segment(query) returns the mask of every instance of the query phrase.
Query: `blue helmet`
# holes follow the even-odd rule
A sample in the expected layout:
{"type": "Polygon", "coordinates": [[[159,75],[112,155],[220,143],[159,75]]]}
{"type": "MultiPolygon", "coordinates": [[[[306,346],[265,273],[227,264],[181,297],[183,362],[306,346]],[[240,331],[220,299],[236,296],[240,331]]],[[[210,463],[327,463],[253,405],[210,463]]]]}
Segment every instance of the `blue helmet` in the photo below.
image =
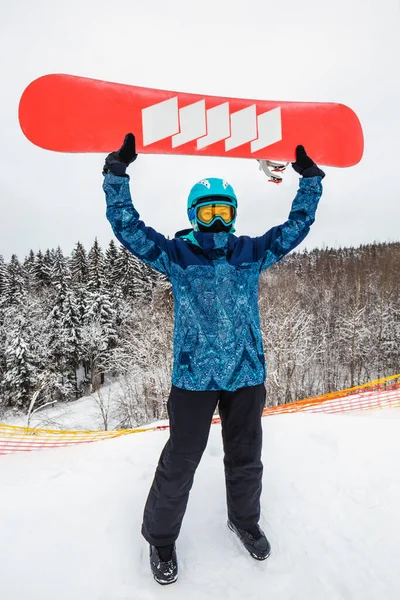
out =
{"type": "Polygon", "coordinates": [[[215,203],[215,197],[221,198],[220,202],[234,206],[235,210],[235,217],[232,223],[232,229],[236,217],[237,207],[237,197],[231,185],[222,179],[218,178],[208,178],[201,180],[194,185],[190,191],[188,198],[188,203],[187,208],[189,220],[194,229],[198,229],[198,224],[196,216],[196,211],[195,207],[200,204],[215,203]],[[213,201],[209,202],[207,201],[212,198],[213,201]]]}

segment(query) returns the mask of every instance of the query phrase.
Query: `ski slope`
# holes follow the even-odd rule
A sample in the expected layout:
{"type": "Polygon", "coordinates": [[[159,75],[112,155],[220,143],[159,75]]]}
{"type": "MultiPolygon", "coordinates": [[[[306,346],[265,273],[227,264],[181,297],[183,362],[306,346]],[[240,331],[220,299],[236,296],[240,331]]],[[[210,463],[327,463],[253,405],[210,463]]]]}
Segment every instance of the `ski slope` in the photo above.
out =
{"type": "Polygon", "coordinates": [[[177,545],[181,576],[176,584],[163,588],[154,582],[149,573],[147,547],[140,534],[141,514],[159,454],[168,436],[168,431],[143,433],[75,447],[0,457],[0,597],[5,600],[149,600],[163,598],[178,600],[265,600],[397,600],[400,596],[399,546],[400,532],[400,422],[389,413],[378,413],[381,418],[367,418],[362,416],[294,414],[264,418],[264,490],[262,504],[262,524],[272,544],[272,555],[266,562],[258,563],[245,553],[226,526],[225,497],[219,424],[212,426],[209,443],[197,473],[182,531],[177,545]]]}

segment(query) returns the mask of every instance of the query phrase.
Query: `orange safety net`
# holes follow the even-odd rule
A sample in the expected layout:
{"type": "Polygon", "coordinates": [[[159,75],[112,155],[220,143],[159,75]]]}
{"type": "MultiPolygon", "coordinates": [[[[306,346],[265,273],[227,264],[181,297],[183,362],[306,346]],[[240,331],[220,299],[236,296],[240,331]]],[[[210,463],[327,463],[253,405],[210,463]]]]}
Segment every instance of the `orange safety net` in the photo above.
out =
{"type": "Polygon", "coordinates": [[[385,408],[400,408],[400,373],[389,377],[369,382],[365,384],[344,390],[325,394],[312,398],[305,399],[291,403],[266,408],[263,413],[264,416],[275,414],[299,412],[309,412],[338,413],[349,412],[385,408]]]}
{"type": "MultiPolygon", "coordinates": [[[[304,412],[343,413],[343,412],[368,410],[380,408],[400,408],[400,374],[392,376],[338,392],[334,392],[282,405],[269,407],[264,410],[263,416],[267,416],[285,413],[304,412]]],[[[150,427],[127,430],[101,431],[71,431],[39,429],[0,424],[0,455],[18,452],[24,452],[48,448],[55,448],[115,438],[135,433],[167,429],[169,425],[161,425],[150,427]]],[[[212,422],[220,423],[219,417],[215,417],[212,422]]]]}

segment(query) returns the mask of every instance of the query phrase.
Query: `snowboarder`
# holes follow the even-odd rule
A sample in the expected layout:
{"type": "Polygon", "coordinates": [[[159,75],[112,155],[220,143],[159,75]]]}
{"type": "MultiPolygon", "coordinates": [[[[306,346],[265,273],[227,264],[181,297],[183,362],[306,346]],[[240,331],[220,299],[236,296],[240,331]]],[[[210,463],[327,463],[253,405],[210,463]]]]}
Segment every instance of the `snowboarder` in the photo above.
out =
{"type": "Polygon", "coordinates": [[[172,284],[175,306],[174,359],[171,390],[167,405],[170,422],[170,437],[162,452],[144,510],[142,533],[150,546],[150,565],[155,580],[161,584],[173,583],[179,576],[175,543],[179,534],[195,472],[207,443],[212,418],[217,405],[221,416],[227,501],[228,525],[255,559],[264,560],[270,555],[270,545],[259,525],[263,465],[261,461],[262,435],[261,417],[265,402],[265,366],[258,308],[258,283],[261,272],[290,252],[306,237],[313,222],[322,190],[321,180],[325,175],[307,154],[303,146],[297,146],[294,168],[302,177],[287,221],[256,238],[233,235],[238,203],[234,190],[225,180],[207,177],[194,185],[189,194],[187,209],[191,228],[175,235],[174,239],[168,239],[143,223],[132,203],[126,167],[137,158],[134,135],[128,134],[119,150],[108,155],[103,169],[108,219],[118,240],[137,257],[169,278],[172,284]]]}

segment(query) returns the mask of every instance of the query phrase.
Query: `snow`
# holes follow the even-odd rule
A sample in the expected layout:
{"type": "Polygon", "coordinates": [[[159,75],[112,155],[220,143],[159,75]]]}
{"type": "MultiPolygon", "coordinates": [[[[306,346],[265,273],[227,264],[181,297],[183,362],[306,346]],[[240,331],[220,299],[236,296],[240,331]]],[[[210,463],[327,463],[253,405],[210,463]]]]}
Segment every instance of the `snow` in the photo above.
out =
{"type": "Polygon", "coordinates": [[[368,410],[352,411],[346,414],[350,416],[362,417],[366,418],[369,417],[373,418],[394,419],[400,419],[400,407],[398,408],[384,408],[368,410]]]}
{"type": "Polygon", "coordinates": [[[212,425],[209,443],[197,473],[182,531],[177,546],[180,568],[179,581],[165,589],[154,582],[149,573],[147,546],[140,534],[142,511],[160,451],[168,436],[168,431],[142,433],[76,447],[0,457],[0,532],[1,597],[8,600],[64,600],[151,600],[159,598],[201,600],[212,596],[214,600],[377,600],[397,600],[400,594],[400,573],[398,567],[398,541],[400,537],[400,448],[399,421],[390,414],[379,419],[337,415],[291,414],[265,418],[263,460],[265,465],[261,523],[272,544],[272,555],[266,562],[257,563],[242,549],[233,534],[227,529],[220,429],[219,425],[212,425]]]}
{"type": "MultiPolygon", "coordinates": [[[[102,427],[100,411],[96,405],[95,400],[90,396],[86,396],[80,399],[70,402],[55,403],[53,406],[44,408],[33,415],[30,421],[30,426],[40,428],[78,430],[101,429],[102,427]]],[[[27,427],[27,416],[21,413],[14,416],[7,416],[4,420],[7,424],[27,427]]]]}
{"type": "MultiPolygon", "coordinates": [[[[61,402],[39,410],[33,414],[30,420],[30,426],[35,428],[70,430],[95,430],[104,429],[104,423],[99,406],[99,399],[95,393],[70,402],[61,402]]],[[[331,411],[336,403],[339,411],[341,407],[354,408],[348,415],[376,418],[384,418],[388,416],[394,419],[400,418],[400,410],[396,408],[385,407],[385,403],[393,402],[400,399],[398,390],[389,392],[368,391],[341,398],[333,399],[326,404],[326,409],[331,411]],[[368,409],[368,401],[373,406],[379,403],[383,408],[368,409]],[[358,410],[362,402],[365,410],[358,410]]],[[[105,385],[100,389],[105,405],[108,405],[108,429],[115,429],[120,428],[120,417],[119,410],[121,398],[125,393],[120,380],[108,379],[105,385]]],[[[10,411],[2,421],[10,425],[27,427],[27,415],[21,412],[10,411]]],[[[167,421],[156,420],[146,425],[139,424],[141,428],[167,424],[167,421]]]]}
{"type": "MultiPolygon", "coordinates": [[[[56,403],[52,406],[41,409],[31,416],[30,423],[31,427],[52,429],[73,430],[95,430],[104,429],[104,424],[96,395],[95,393],[70,402],[64,402],[56,403]]],[[[123,392],[121,385],[118,381],[110,381],[101,388],[101,394],[107,404],[109,400],[109,429],[113,429],[118,428],[119,422],[117,413],[120,397],[123,392]]],[[[22,426],[27,427],[27,415],[21,412],[15,414],[9,413],[3,421],[10,425],[22,426]]]]}

